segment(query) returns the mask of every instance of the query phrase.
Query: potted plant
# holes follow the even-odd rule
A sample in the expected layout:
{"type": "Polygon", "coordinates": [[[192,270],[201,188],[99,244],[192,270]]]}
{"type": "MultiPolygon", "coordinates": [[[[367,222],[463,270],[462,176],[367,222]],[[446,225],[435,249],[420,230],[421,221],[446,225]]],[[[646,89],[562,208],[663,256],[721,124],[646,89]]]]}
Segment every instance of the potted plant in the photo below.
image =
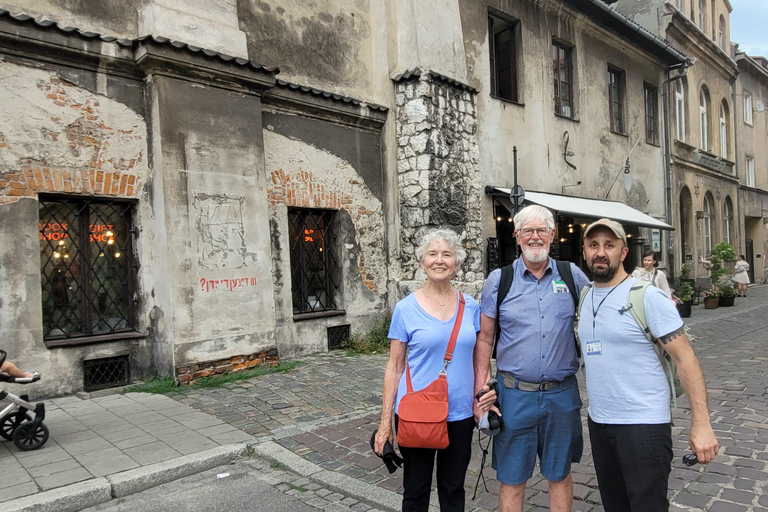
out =
{"type": "Polygon", "coordinates": [[[733,306],[735,301],[735,295],[736,295],[732,281],[728,280],[722,280],[718,286],[719,292],[719,300],[718,305],[724,307],[733,306]]]}
{"type": "Polygon", "coordinates": [[[683,281],[675,290],[673,297],[676,303],[681,316],[684,318],[690,317],[691,313],[691,309],[693,302],[693,289],[690,283],[683,281]]]}
{"type": "Polygon", "coordinates": [[[705,309],[716,309],[719,304],[719,293],[716,287],[713,286],[709,289],[702,292],[701,297],[703,300],[705,309]]]}

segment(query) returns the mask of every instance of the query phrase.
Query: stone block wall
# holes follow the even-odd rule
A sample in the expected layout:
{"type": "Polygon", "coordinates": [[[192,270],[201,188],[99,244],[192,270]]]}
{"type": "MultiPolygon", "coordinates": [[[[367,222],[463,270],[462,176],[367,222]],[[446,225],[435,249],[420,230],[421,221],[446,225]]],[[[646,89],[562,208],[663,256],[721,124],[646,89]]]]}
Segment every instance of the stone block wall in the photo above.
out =
{"type": "Polygon", "coordinates": [[[481,189],[481,178],[476,134],[477,126],[476,91],[468,86],[428,71],[418,70],[404,74],[409,78],[396,77],[397,153],[397,167],[400,196],[401,237],[401,277],[403,282],[419,279],[419,263],[415,256],[415,250],[423,234],[430,229],[439,227],[450,228],[457,232],[467,252],[467,257],[456,278],[465,288],[483,280],[481,189]]]}
{"type": "Polygon", "coordinates": [[[240,355],[223,359],[205,362],[201,362],[179,365],[175,369],[176,377],[180,385],[187,385],[194,384],[198,379],[228,373],[235,373],[251,369],[259,365],[270,366],[277,366],[279,361],[277,348],[266,352],[262,352],[245,355],[240,355]]]}

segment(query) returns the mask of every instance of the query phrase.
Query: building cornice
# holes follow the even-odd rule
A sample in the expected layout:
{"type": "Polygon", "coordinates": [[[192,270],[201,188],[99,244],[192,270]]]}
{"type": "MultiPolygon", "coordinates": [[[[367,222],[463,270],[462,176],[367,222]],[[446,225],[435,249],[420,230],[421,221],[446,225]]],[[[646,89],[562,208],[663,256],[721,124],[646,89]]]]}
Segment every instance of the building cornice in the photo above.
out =
{"type": "Polygon", "coordinates": [[[756,78],[765,85],[768,86],[768,70],[761,65],[751,57],[744,52],[736,52],[736,61],[738,65],[752,76],[756,78]]]}
{"type": "Polygon", "coordinates": [[[718,70],[723,77],[731,81],[739,74],[738,67],[735,61],[696,25],[676,8],[672,7],[671,14],[672,18],[667,28],[667,35],[678,40],[684,45],[690,56],[704,62],[710,67],[718,70]]]}

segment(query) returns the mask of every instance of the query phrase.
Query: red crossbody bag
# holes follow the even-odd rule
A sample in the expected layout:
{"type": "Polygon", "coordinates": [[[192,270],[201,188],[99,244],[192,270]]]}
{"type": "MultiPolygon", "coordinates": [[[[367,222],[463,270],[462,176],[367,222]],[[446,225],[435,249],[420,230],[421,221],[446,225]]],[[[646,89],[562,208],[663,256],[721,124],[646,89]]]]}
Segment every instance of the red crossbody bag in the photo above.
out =
{"type": "Polygon", "coordinates": [[[407,392],[401,399],[398,410],[398,420],[397,442],[400,447],[443,449],[449,446],[447,426],[447,419],[449,406],[448,399],[447,367],[451,360],[462,321],[465,303],[463,294],[459,294],[459,301],[458,310],[448,346],[444,358],[444,365],[437,378],[421,391],[413,391],[409,365],[406,370],[406,378],[407,392]]]}

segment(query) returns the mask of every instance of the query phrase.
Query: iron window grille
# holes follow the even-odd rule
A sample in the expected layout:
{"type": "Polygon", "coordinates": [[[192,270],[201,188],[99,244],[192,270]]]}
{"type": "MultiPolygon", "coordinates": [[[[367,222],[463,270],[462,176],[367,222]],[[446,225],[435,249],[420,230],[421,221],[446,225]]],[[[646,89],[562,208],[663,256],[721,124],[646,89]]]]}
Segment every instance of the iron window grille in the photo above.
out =
{"type": "Polygon", "coordinates": [[[115,357],[83,361],[84,383],[84,390],[88,392],[115,387],[124,386],[129,383],[129,361],[128,356],[119,356],[115,357]]]}
{"type": "Polygon", "coordinates": [[[336,211],[298,208],[291,208],[288,213],[289,225],[293,310],[295,314],[335,311],[340,309],[338,302],[340,286],[341,265],[338,253],[338,243],[336,211]]]}
{"type": "Polygon", "coordinates": [[[327,327],[328,349],[331,350],[343,348],[345,342],[351,338],[351,324],[327,327]]]}
{"type": "Polygon", "coordinates": [[[573,83],[572,70],[572,48],[558,41],[553,41],[552,48],[552,59],[553,67],[554,87],[553,96],[554,94],[555,113],[562,116],[572,118],[573,116],[573,94],[572,87],[573,83]]]}
{"type": "Polygon", "coordinates": [[[39,234],[41,262],[41,282],[44,340],[73,339],[89,336],[110,334],[136,330],[136,317],[135,278],[138,268],[133,256],[132,203],[108,200],[41,197],[39,203],[39,234]]]}

